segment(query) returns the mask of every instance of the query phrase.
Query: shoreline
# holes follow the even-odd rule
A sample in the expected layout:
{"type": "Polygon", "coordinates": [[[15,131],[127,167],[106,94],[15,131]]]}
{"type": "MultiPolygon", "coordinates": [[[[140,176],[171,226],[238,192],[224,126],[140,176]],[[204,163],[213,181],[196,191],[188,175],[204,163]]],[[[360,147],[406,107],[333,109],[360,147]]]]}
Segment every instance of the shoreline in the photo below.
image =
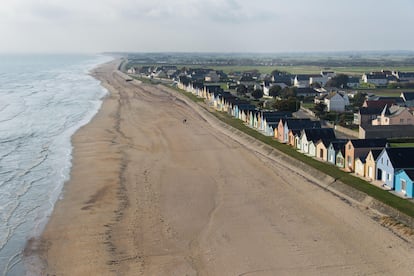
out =
{"type": "Polygon", "coordinates": [[[82,129],[87,127],[95,118],[100,112],[107,97],[109,97],[111,93],[107,85],[101,80],[97,79],[96,70],[108,64],[116,63],[120,63],[118,59],[113,59],[113,60],[99,64],[90,70],[87,74],[99,82],[99,86],[106,91],[102,97],[99,106],[94,114],[77,128],[70,137],[71,149],[71,159],[70,170],[67,181],[65,180],[60,191],[52,211],[50,215],[45,218],[40,228],[42,229],[35,235],[31,237],[26,241],[26,245],[22,253],[23,258],[22,262],[25,268],[27,275],[43,275],[42,272],[47,268],[47,263],[41,254],[47,249],[47,245],[44,242],[42,237],[45,230],[49,223],[52,216],[60,201],[64,200],[64,195],[66,192],[67,186],[71,181],[73,173],[74,161],[75,159],[74,154],[76,147],[74,140],[74,138],[82,129]]]}
{"type": "MultiPolygon", "coordinates": [[[[93,119],[73,136],[74,151],[71,178],[63,187],[64,198],[56,203],[53,213],[34,251],[43,261],[42,273],[63,275],[112,274],[150,274],[161,275],[171,271],[181,274],[239,274],[260,269],[270,275],[276,271],[317,274],[338,271],[338,267],[325,266],[340,261],[349,273],[390,271],[386,264],[370,265],[366,264],[380,262],[381,254],[374,252],[387,250],[380,244],[376,244],[373,238],[387,239],[391,243],[407,250],[408,246],[366,217],[361,211],[347,205],[323,190],[314,190],[311,184],[293,169],[286,179],[286,170],[252,152],[200,119],[200,115],[186,104],[154,87],[138,86],[119,81],[111,68],[99,67],[95,72],[110,93],[93,119]],[[363,230],[360,236],[349,231],[358,224],[363,230]],[[343,248],[349,248],[357,257],[343,253],[343,248]],[[357,244],[363,244],[367,247],[358,252],[357,244]],[[313,192],[314,199],[301,196],[313,192]],[[372,256],[367,256],[362,252],[373,252],[372,256]],[[314,248],[315,241],[324,241],[314,248]],[[305,267],[296,265],[300,259],[305,267]],[[182,118],[186,118],[189,123],[182,123],[182,118]],[[356,261],[359,265],[349,266],[356,261]],[[300,215],[306,209],[306,216],[300,215]]],[[[398,269],[404,275],[404,266],[398,269]]]]}

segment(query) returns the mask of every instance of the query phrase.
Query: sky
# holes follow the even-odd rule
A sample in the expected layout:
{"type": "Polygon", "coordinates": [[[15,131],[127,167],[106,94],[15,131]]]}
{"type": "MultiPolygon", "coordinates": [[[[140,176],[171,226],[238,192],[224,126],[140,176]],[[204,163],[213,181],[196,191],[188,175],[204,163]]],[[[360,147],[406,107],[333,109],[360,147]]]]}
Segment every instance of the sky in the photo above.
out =
{"type": "Polygon", "coordinates": [[[414,15],[414,0],[397,0],[391,1],[375,0],[199,0],[3,0],[0,6],[0,53],[95,53],[116,51],[121,52],[254,52],[263,53],[296,52],[354,51],[414,50],[414,15]]]}

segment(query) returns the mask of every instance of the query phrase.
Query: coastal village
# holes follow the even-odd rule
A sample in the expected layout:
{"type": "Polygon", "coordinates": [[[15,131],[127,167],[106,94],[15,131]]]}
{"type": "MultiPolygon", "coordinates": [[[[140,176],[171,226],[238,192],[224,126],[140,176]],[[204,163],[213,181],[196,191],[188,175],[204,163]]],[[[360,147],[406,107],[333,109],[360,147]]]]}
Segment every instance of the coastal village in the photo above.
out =
{"type": "Polygon", "coordinates": [[[390,139],[397,138],[401,139],[414,137],[414,92],[402,92],[399,97],[384,97],[373,95],[362,94],[362,106],[355,108],[351,103],[360,93],[355,90],[362,85],[381,87],[396,83],[407,86],[414,84],[414,73],[384,70],[365,74],[358,78],[354,76],[338,75],[332,71],[323,71],[319,74],[294,75],[275,70],[272,74],[260,74],[254,71],[240,72],[228,76],[222,71],[200,68],[179,70],[176,66],[144,66],[128,68],[127,74],[153,79],[166,79],[173,80],[177,88],[190,93],[204,100],[207,106],[215,110],[226,113],[266,136],[270,136],[281,143],[287,144],[303,154],[330,164],[364,179],[370,183],[404,198],[410,199],[414,197],[414,147],[403,145],[393,147],[390,139]],[[333,112],[340,114],[354,109],[352,124],[359,126],[357,131],[321,119],[313,110],[299,106],[305,99],[312,99],[315,106],[322,107],[325,113],[333,112]],[[267,99],[275,98],[280,101],[285,101],[285,108],[267,107],[267,99]],[[259,104],[251,102],[260,98],[259,104]],[[286,108],[286,102],[290,102],[290,108],[286,108]],[[301,111],[305,116],[299,114],[295,111],[301,111]],[[274,93],[275,90],[282,93],[274,93]]]}

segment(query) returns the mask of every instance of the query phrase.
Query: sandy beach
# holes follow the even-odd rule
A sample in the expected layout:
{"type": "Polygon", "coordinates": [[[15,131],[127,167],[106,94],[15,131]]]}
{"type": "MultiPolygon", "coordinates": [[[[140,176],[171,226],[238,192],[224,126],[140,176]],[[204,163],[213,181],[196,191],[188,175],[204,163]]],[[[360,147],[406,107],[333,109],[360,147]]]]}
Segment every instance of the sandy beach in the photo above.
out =
{"type": "Polygon", "coordinates": [[[33,253],[38,255],[42,262],[41,275],[334,275],[412,275],[414,258],[412,244],[401,239],[359,210],[313,184],[286,164],[272,162],[230,138],[208,122],[185,102],[155,86],[127,82],[115,73],[116,61],[96,68],[93,74],[110,92],[99,112],[89,124],[78,131],[72,138],[74,147],[71,179],[65,184],[62,200],[58,201],[51,217],[33,253]]]}

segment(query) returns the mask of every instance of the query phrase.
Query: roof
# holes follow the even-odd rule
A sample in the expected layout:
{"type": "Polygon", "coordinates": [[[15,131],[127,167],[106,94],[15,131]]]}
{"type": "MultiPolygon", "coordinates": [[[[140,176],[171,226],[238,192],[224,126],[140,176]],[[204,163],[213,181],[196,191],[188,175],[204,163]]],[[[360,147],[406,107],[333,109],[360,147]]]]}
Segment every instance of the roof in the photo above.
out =
{"type": "Polygon", "coordinates": [[[378,157],[382,151],[382,149],[373,149],[375,150],[371,150],[372,155],[375,161],[376,160],[377,160],[378,157]]]}
{"type": "Polygon", "coordinates": [[[327,95],[326,99],[331,99],[337,95],[339,95],[342,99],[342,95],[336,92],[334,92],[330,93],[329,95],[327,95]]]}
{"type": "Polygon", "coordinates": [[[319,140],[318,143],[324,143],[322,144],[326,147],[324,148],[328,148],[332,141],[334,141],[334,139],[323,138],[319,140]]]}
{"type": "Polygon", "coordinates": [[[292,112],[282,111],[278,111],[274,112],[263,112],[262,114],[263,118],[279,117],[282,118],[291,118],[292,116],[292,112]]]}
{"type": "Polygon", "coordinates": [[[349,77],[348,79],[348,83],[359,83],[360,79],[357,77],[349,77]]]}
{"type": "Polygon", "coordinates": [[[311,94],[315,95],[319,93],[318,92],[312,88],[296,88],[296,95],[307,95],[311,94]]]}
{"type": "Polygon", "coordinates": [[[274,122],[278,124],[279,123],[281,119],[286,118],[285,116],[281,115],[280,116],[276,116],[266,117],[265,119],[267,123],[272,122],[274,122]]]}
{"type": "Polygon", "coordinates": [[[411,180],[414,180],[414,169],[402,169],[402,171],[404,171],[411,180]]]}
{"type": "Polygon", "coordinates": [[[301,129],[290,129],[289,133],[290,132],[292,132],[292,133],[294,136],[299,135],[300,135],[301,129]]]}
{"type": "Polygon", "coordinates": [[[364,156],[359,156],[355,159],[358,159],[363,163],[367,162],[366,161],[366,159],[367,155],[362,155],[364,156]]]}
{"type": "Polygon", "coordinates": [[[387,144],[387,140],[385,139],[351,139],[353,140],[349,140],[355,148],[376,148],[385,147],[387,144]]]}
{"type": "Polygon", "coordinates": [[[389,105],[395,104],[396,102],[395,98],[384,99],[380,99],[376,98],[376,100],[367,100],[364,102],[364,106],[370,108],[375,108],[379,107],[383,108],[384,106],[388,104],[389,105]]]}
{"type": "Polygon", "coordinates": [[[414,155],[414,147],[411,147],[407,148],[387,148],[385,149],[387,154],[394,169],[397,168],[401,168],[414,169],[414,159],[412,158],[414,155]]]}
{"type": "Polygon", "coordinates": [[[331,142],[333,149],[336,151],[343,149],[345,145],[348,141],[349,140],[335,140],[331,142]]]}
{"type": "Polygon", "coordinates": [[[402,97],[406,100],[404,101],[409,101],[414,100],[414,92],[402,92],[402,97]]]}
{"type": "Polygon", "coordinates": [[[332,140],[336,139],[336,137],[333,129],[331,128],[314,128],[310,129],[304,129],[303,131],[306,136],[307,140],[310,141],[316,142],[320,139],[324,138],[325,139],[332,139],[332,140]]]}
{"type": "Polygon", "coordinates": [[[242,105],[238,105],[239,110],[247,110],[247,111],[251,110],[255,110],[257,108],[253,105],[249,104],[240,104],[242,105]]]}
{"type": "Polygon", "coordinates": [[[359,109],[359,113],[363,115],[380,115],[384,108],[384,106],[382,107],[362,107],[359,109]]]}
{"type": "Polygon", "coordinates": [[[414,72],[398,72],[398,77],[401,78],[414,78],[414,72]]]}
{"type": "Polygon", "coordinates": [[[245,100],[240,99],[236,97],[232,98],[227,98],[226,101],[227,103],[235,105],[248,104],[249,104],[249,102],[245,100]]]}
{"type": "Polygon", "coordinates": [[[386,79],[386,74],[383,73],[379,74],[381,73],[377,73],[373,74],[366,74],[367,79],[386,79]]]}
{"type": "Polygon", "coordinates": [[[296,74],[296,79],[299,81],[309,81],[309,79],[313,77],[313,78],[318,77],[323,77],[319,74],[315,74],[311,75],[307,74],[298,74],[297,76],[296,74]]]}
{"type": "Polygon", "coordinates": [[[287,119],[286,122],[288,129],[300,129],[298,130],[306,129],[317,128],[321,128],[321,125],[320,121],[312,121],[308,119],[287,119]]]}

